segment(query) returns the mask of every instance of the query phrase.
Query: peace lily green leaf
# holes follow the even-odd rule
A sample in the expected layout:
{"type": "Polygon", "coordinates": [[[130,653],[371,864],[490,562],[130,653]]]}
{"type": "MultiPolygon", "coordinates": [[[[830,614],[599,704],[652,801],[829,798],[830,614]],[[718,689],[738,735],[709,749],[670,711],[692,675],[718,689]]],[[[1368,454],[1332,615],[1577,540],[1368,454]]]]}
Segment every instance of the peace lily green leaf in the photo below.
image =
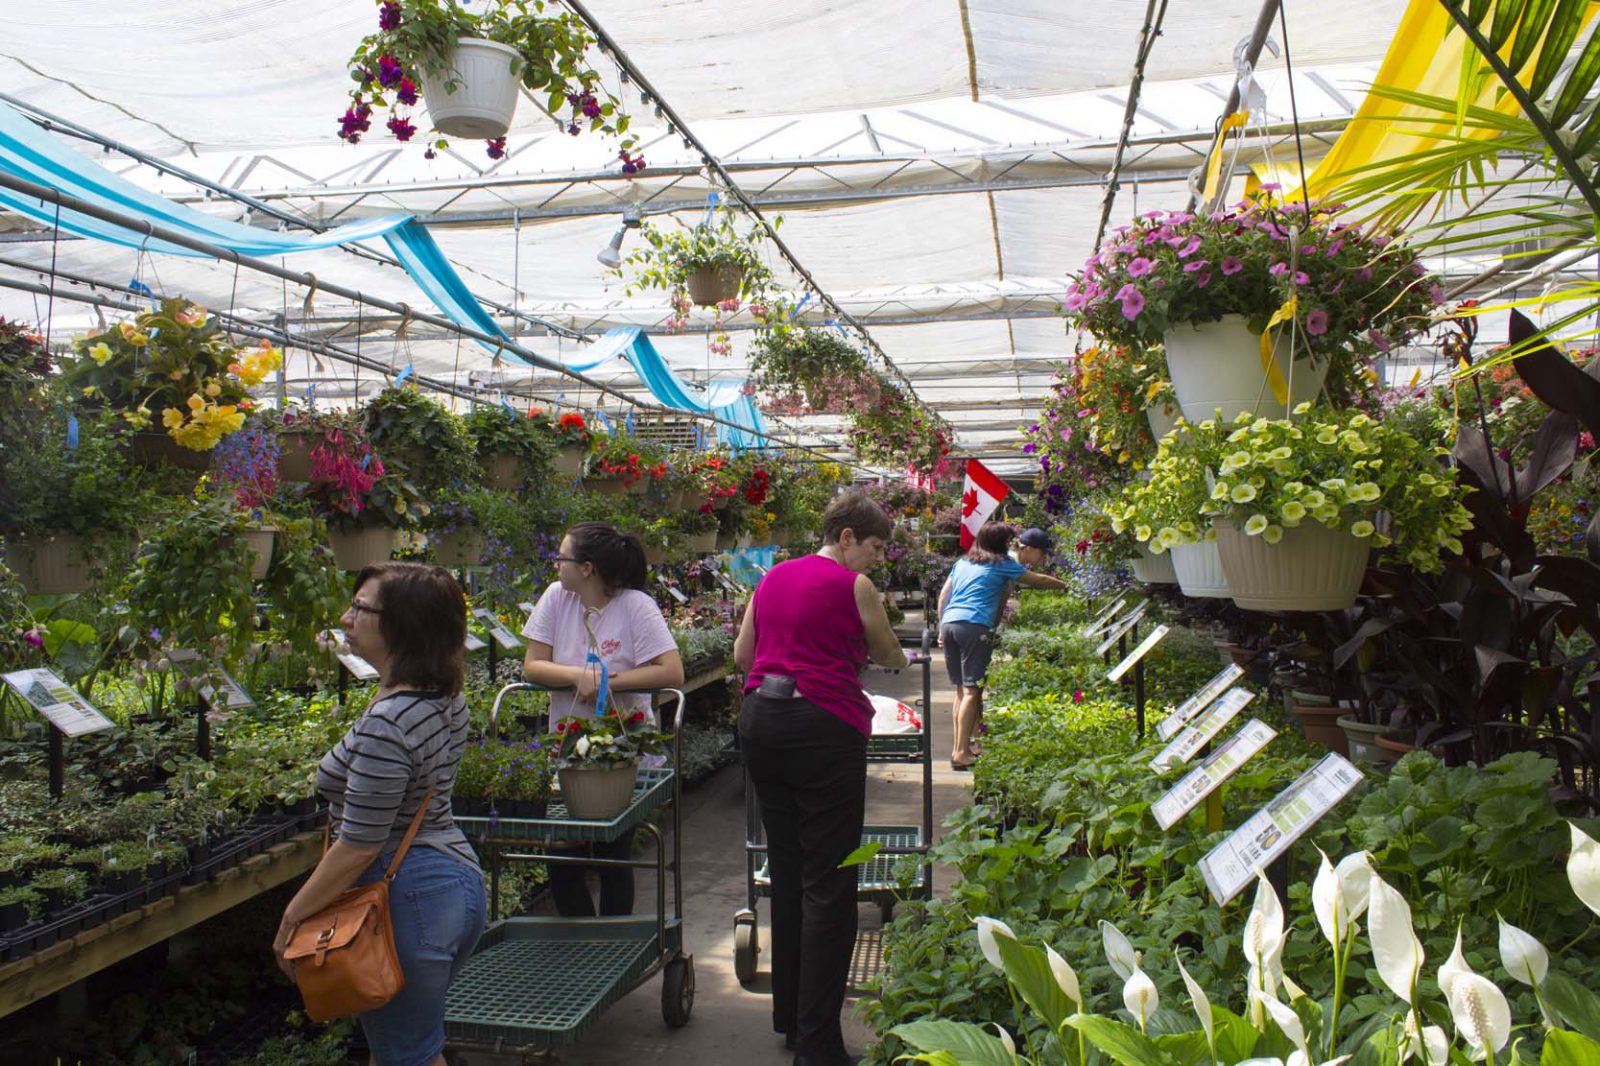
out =
{"type": "Polygon", "coordinates": [[[1002,960],[1005,974],[1025,1001],[1045,1020],[1051,1030],[1059,1029],[1061,1022],[1077,1009],[1062,990],[1052,973],[1046,953],[1042,948],[1026,945],[1005,936],[997,936],[995,942],[1002,960]]]}
{"type": "Polygon", "coordinates": [[[1207,1066],[1211,1061],[1211,1056],[1205,1035],[1200,1030],[1176,1034],[1160,1035],[1153,1038],[1159,1050],[1173,1060],[1185,1066],[1207,1066]]]}
{"type": "Polygon", "coordinates": [[[1133,1027],[1112,1019],[1086,1014],[1076,1014],[1067,1019],[1067,1024],[1083,1033],[1096,1047],[1122,1066],[1171,1066],[1173,1061],[1154,1040],[1150,1039],[1133,1027]]]}
{"type": "Polygon", "coordinates": [[[1591,1066],[1600,1061],[1600,1044],[1581,1034],[1562,1030],[1552,1030],[1546,1034],[1539,1066],[1591,1066]]]}
{"type": "Polygon", "coordinates": [[[1556,1013],[1567,1025],[1593,1040],[1600,1041],[1600,996],[1560,972],[1553,971],[1548,973],[1541,990],[1546,1000],[1556,1013]]]}
{"type": "Polygon", "coordinates": [[[960,1066],[1014,1066],[1014,1059],[1000,1039],[974,1024],[958,1022],[933,1020],[907,1023],[894,1027],[891,1032],[905,1042],[923,1052],[948,1054],[950,1062],[960,1066]]]}

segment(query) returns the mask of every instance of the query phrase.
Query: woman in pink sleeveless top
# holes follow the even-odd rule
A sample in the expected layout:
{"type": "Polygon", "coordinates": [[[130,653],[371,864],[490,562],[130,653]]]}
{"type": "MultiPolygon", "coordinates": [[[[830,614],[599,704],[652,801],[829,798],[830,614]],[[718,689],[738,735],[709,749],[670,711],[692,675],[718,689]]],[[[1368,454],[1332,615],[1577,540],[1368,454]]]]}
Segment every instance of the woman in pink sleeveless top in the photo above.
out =
{"type": "Polygon", "coordinates": [[[856,931],[856,869],[838,866],[859,845],[863,826],[866,750],[873,710],[859,680],[868,658],[889,668],[906,665],[879,595],[865,573],[880,561],[893,524],[864,491],[837,496],[823,516],[823,548],[816,554],[778,564],[760,581],[745,615],[734,648],[735,662],[746,675],[739,726],[742,751],[761,806],[773,900],[773,1026],[796,1052],[795,1066],[847,1066],[854,1061],[844,1048],[840,1018],[856,931]]]}

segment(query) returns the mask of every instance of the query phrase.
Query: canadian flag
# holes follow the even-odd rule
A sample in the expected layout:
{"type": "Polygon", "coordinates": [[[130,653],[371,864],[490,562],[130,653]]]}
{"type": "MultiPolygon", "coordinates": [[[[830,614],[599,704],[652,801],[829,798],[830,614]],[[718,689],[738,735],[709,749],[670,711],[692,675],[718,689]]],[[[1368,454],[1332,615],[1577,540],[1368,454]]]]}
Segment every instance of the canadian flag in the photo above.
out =
{"type": "Polygon", "coordinates": [[[969,459],[967,463],[961,503],[962,509],[960,540],[962,551],[969,549],[973,543],[978,532],[1011,490],[1006,483],[976,459],[969,459]]]}

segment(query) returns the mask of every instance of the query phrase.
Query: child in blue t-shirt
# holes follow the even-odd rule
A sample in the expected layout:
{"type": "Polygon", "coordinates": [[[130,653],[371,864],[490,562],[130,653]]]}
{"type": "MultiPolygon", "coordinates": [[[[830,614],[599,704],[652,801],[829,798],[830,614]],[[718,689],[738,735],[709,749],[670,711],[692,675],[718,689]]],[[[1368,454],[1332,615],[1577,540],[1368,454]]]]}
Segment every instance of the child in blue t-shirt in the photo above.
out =
{"type": "MultiPolygon", "coordinates": [[[[981,527],[967,556],[957,561],[940,594],[938,615],[948,677],[956,692],[953,706],[954,740],[951,759],[952,770],[968,770],[977,756],[971,740],[982,714],[982,688],[993,650],[993,633],[1013,583],[1035,588],[1064,589],[1064,583],[1052,577],[1032,572],[1027,566],[1010,558],[1007,553],[1014,532],[1009,525],[992,521],[981,527]]],[[[1029,529],[1023,535],[1023,545],[1041,563],[1047,556],[1050,540],[1043,530],[1029,529]]]]}

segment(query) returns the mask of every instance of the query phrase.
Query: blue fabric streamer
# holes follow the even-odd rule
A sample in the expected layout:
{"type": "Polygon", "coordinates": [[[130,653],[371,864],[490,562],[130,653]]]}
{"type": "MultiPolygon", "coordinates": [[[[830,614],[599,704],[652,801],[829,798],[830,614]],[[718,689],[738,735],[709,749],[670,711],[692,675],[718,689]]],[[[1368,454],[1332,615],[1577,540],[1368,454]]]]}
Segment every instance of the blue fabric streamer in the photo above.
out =
{"type": "Polygon", "coordinates": [[[69,412],[67,417],[66,436],[66,446],[68,450],[75,450],[79,444],[80,437],[78,420],[75,415],[69,412]]]}
{"type": "Polygon", "coordinates": [[[393,383],[393,387],[400,387],[414,374],[414,365],[409,362],[396,376],[393,383]]]}

